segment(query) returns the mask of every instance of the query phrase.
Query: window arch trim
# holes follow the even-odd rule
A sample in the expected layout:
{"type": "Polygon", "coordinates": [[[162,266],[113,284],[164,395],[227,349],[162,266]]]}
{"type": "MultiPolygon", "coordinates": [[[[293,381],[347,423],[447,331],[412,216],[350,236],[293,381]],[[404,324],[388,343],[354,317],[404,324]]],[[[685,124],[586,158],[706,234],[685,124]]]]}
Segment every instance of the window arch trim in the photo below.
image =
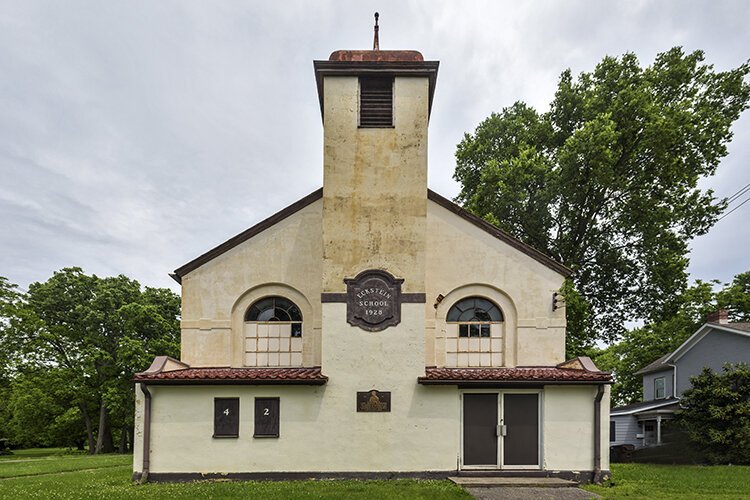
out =
{"type": "Polygon", "coordinates": [[[288,322],[303,322],[303,317],[300,309],[293,301],[282,296],[272,296],[262,298],[256,301],[245,311],[244,321],[263,322],[273,322],[277,321],[288,322]]]}
{"type": "Polygon", "coordinates": [[[446,321],[450,323],[467,323],[472,322],[491,323],[504,322],[504,316],[502,311],[499,306],[492,301],[486,298],[478,296],[471,296],[459,300],[451,306],[446,317],[446,321]]]}

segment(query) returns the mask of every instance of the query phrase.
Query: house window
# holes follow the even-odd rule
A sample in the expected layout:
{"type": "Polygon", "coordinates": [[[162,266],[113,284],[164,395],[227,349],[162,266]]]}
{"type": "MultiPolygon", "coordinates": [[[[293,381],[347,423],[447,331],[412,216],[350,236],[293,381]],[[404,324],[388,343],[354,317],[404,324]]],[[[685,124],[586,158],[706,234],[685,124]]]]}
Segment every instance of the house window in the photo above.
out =
{"type": "Polygon", "coordinates": [[[659,377],[654,379],[654,394],[655,399],[665,399],[665,377],[659,377]]]}
{"type": "Polygon", "coordinates": [[[252,304],[246,312],[244,329],[245,341],[245,365],[263,367],[288,366],[302,366],[302,333],[303,319],[299,308],[291,301],[283,297],[266,297],[252,304]]]}
{"type": "Polygon", "coordinates": [[[615,442],[616,440],[616,422],[614,421],[610,421],[610,442],[615,442]]]}
{"type": "Polygon", "coordinates": [[[480,297],[471,297],[460,300],[449,309],[446,319],[446,366],[463,366],[467,367],[498,366],[503,366],[503,314],[499,307],[488,299],[480,297]]]}
{"type": "Polygon", "coordinates": [[[359,114],[359,126],[362,128],[387,128],[393,126],[393,87],[394,81],[393,77],[360,77],[359,81],[360,91],[359,114]]]}

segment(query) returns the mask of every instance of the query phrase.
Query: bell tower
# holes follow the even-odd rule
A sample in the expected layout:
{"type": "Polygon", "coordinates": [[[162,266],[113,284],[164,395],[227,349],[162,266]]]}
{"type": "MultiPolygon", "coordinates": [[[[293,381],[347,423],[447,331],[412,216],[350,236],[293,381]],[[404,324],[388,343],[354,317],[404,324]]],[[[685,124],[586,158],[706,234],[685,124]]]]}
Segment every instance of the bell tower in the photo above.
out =
{"type": "Polygon", "coordinates": [[[314,66],[324,129],[323,243],[323,293],[339,293],[345,291],[344,279],[353,277],[365,269],[382,269],[403,280],[403,292],[424,293],[427,192],[427,128],[438,68],[438,61],[425,61],[419,52],[379,50],[377,13],[373,50],[341,50],[333,52],[327,61],[315,61],[314,66]]]}

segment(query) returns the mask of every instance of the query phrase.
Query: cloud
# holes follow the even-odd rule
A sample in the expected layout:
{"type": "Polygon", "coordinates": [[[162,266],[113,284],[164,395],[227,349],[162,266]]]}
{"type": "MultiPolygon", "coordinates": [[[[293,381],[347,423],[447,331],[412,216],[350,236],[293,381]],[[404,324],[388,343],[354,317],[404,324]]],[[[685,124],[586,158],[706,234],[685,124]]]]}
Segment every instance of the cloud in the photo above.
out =
{"type": "MultiPolygon", "coordinates": [[[[72,2],[30,1],[5,4],[0,25],[0,273],[23,285],[49,277],[55,269],[76,265],[100,274],[127,274],[150,286],[175,286],[166,273],[322,185],[322,128],[311,62],[342,48],[369,48],[372,40],[372,12],[380,10],[381,48],[414,48],[441,62],[430,127],[430,186],[449,197],[459,190],[452,178],[454,146],[486,116],[520,99],[543,110],[552,99],[559,73],[569,67],[575,72],[589,70],[605,55],[634,51],[645,65],[673,45],[705,49],[708,61],[725,70],[745,61],[750,38],[744,24],[749,12],[745,2],[457,2],[220,2],[72,2]]],[[[743,207],[694,242],[691,270],[697,278],[725,278],[750,268],[742,249],[750,240],[743,207]]],[[[746,117],[736,124],[731,153],[709,184],[723,197],[750,180],[747,168],[750,123],[746,117]]]]}

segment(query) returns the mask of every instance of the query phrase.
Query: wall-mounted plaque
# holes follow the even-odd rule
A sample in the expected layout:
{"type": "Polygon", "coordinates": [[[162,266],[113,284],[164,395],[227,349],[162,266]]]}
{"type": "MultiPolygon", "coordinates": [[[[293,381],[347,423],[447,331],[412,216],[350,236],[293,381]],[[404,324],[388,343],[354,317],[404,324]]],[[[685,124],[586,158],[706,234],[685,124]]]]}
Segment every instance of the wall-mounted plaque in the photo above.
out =
{"type": "Polygon", "coordinates": [[[357,392],[357,412],[391,412],[391,393],[374,390],[371,390],[366,392],[357,392]]]}
{"type": "Polygon", "coordinates": [[[395,278],[387,272],[382,270],[368,270],[360,273],[354,278],[344,280],[347,286],[347,320],[349,324],[370,331],[380,331],[390,326],[394,326],[400,323],[401,315],[401,285],[404,280],[395,278]]]}

